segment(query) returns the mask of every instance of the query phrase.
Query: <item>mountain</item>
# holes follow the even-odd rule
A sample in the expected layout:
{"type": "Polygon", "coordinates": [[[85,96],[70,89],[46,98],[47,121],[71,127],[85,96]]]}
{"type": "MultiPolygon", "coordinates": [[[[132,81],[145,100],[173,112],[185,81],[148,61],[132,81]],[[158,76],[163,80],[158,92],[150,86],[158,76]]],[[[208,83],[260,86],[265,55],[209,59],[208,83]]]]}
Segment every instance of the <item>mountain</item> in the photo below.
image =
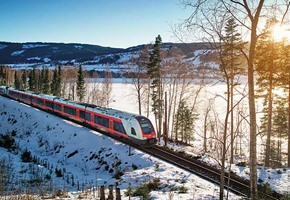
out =
{"type": "MultiPolygon", "coordinates": [[[[38,42],[22,43],[0,42],[0,64],[10,64],[14,65],[25,64],[49,64],[53,65],[60,64],[95,64],[120,63],[119,59],[124,58],[124,54],[128,57],[129,54],[133,54],[144,47],[144,45],[140,45],[132,47],[126,49],[109,47],[105,47],[97,45],[82,44],[74,43],[48,43],[38,42]]],[[[206,44],[202,43],[189,43],[185,44],[179,43],[165,43],[160,47],[165,49],[175,48],[179,49],[187,55],[189,55],[196,50],[202,49],[206,48],[206,44]]]]}

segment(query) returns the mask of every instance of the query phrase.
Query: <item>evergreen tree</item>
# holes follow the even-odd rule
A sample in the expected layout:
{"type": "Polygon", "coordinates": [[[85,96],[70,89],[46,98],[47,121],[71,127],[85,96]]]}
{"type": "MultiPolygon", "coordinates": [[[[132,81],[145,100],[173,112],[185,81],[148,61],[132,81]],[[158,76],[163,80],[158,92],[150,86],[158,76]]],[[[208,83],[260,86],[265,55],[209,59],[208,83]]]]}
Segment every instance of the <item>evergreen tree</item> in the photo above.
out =
{"type": "Polygon", "coordinates": [[[32,91],[36,92],[36,70],[34,67],[29,73],[28,79],[29,77],[28,84],[29,90],[32,91]]]}
{"type": "Polygon", "coordinates": [[[83,72],[82,67],[80,64],[79,67],[77,78],[77,82],[76,93],[79,100],[80,101],[82,102],[84,100],[85,94],[85,89],[86,91],[85,84],[84,76],[83,72]]]}
{"type": "Polygon", "coordinates": [[[53,72],[53,78],[51,84],[51,94],[55,96],[61,96],[61,67],[59,66],[55,68],[53,72]]]}
{"type": "Polygon", "coordinates": [[[50,83],[49,74],[49,70],[47,67],[42,70],[43,71],[42,80],[43,81],[42,86],[42,92],[45,94],[49,94],[50,90],[49,91],[50,87],[50,83]]]}
{"type": "Polygon", "coordinates": [[[17,71],[15,71],[14,76],[14,86],[16,89],[20,89],[20,81],[18,76],[17,71]]]}
{"type": "Polygon", "coordinates": [[[286,106],[288,110],[287,111],[287,122],[288,140],[288,149],[287,153],[288,153],[287,163],[288,161],[287,166],[290,167],[290,45],[285,45],[283,41],[281,42],[283,43],[282,60],[281,65],[283,66],[281,76],[282,74],[280,81],[281,79],[282,86],[285,90],[287,94],[287,106],[286,106]]]}
{"type": "Polygon", "coordinates": [[[282,141],[286,139],[288,135],[288,118],[287,120],[288,115],[287,100],[288,99],[283,96],[284,97],[279,97],[274,103],[275,111],[273,114],[273,121],[272,136],[274,136],[278,139],[272,141],[271,147],[272,151],[270,152],[275,152],[276,153],[270,155],[271,159],[275,160],[280,164],[273,167],[283,167],[281,166],[282,156],[282,141]]]}
{"type": "Polygon", "coordinates": [[[185,102],[185,100],[181,100],[178,107],[177,112],[175,115],[174,133],[178,133],[177,134],[181,142],[188,143],[193,139],[193,135],[194,123],[197,118],[197,115],[192,113],[192,112],[185,102]]]}
{"type": "Polygon", "coordinates": [[[281,73],[280,61],[281,63],[281,58],[279,54],[281,53],[281,49],[278,43],[275,42],[272,33],[273,26],[277,23],[277,19],[271,19],[267,21],[266,26],[257,44],[256,61],[256,70],[258,74],[257,83],[258,87],[258,93],[264,100],[264,117],[261,122],[262,122],[261,130],[266,136],[265,162],[265,166],[269,168],[270,164],[271,138],[272,133],[273,119],[272,120],[273,114],[273,105],[274,95],[273,90],[277,87],[279,70],[281,73]]]}
{"type": "Polygon", "coordinates": [[[27,74],[26,70],[23,70],[21,77],[22,84],[21,89],[26,90],[27,88],[27,74]]]}
{"type": "MultiPolygon", "coordinates": [[[[228,103],[227,114],[230,118],[230,162],[233,163],[234,145],[234,115],[234,88],[240,84],[237,80],[237,75],[242,74],[243,72],[240,62],[241,58],[241,50],[243,45],[240,33],[238,33],[237,28],[238,26],[234,19],[235,18],[230,18],[227,22],[225,28],[225,34],[222,38],[222,42],[223,44],[221,48],[220,60],[221,62],[220,69],[222,72],[225,81],[227,85],[227,99],[228,103]]],[[[225,123],[226,129],[228,122],[228,116],[226,116],[227,120],[225,123]]],[[[227,138],[227,135],[224,135],[224,138],[227,138]]],[[[226,144],[223,145],[226,147],[226,144]]]]}
{"type": "Polygon", "coordinates": [[[44,68],[43,68],[39,71],[38,72],[38,76],[37,80],[38,92],[43,93],[43,84],[44,72],[44,68]]]}
{"type": "Polygon", "coordinates": [[[150,55],[149,62],[147,66],[148,70],[147,72],[148,76],[150,79],[151,96],[152,102],[152,110],[155,116],[157,132],[158,141],[160,141],[161,134],[162,128],[162,110],[163,98],[161,75],[161,64],[160,47],[162,40],[160,35],[159,34],[156,38],[152,53],[150,55]]]}
{"type": "Polygon", "coordinates": [[[5,67],[4,66],[0,66],[0,85],[6,85],[7,81],[6,80],[6,76],[5,67]]]}

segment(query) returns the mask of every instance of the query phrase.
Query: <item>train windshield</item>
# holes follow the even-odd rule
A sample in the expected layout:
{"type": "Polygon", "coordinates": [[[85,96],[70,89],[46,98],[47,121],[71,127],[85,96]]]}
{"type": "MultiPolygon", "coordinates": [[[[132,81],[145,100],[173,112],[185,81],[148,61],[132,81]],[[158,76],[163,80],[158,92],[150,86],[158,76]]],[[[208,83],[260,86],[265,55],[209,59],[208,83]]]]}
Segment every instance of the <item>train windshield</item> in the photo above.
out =
{"type": "Polygon", "coordinates": [[[141,116],[140,116],[136,117],[136,118],[140,124],[141,126],[141,128],[143,132],[143,134],[152,134],[154,131],[154,129],[149,119],[146,118],[141,116]]]}

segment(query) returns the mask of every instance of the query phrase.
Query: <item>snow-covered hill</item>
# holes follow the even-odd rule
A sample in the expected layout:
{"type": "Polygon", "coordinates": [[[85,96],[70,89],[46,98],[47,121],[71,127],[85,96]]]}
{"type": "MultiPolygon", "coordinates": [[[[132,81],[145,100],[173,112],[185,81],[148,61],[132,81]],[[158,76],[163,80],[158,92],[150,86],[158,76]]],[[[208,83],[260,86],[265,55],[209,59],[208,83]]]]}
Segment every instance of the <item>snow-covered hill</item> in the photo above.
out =
{"type": "MultiPolygon", "coordinates": [[[[188,199],[194,196],[200,199],[216,199],[218,196],[218,186],[207,182],[183,170],[136,150],[131,151],[133,155],[128,155],[129,147],[123,144],[94,131],[26,105],[5,98],[0,96],[0,131],[1,135],[9,135],[15,139],[15,149],[10,151],[0,147],[1,154],[0,159],[1,163],[8,163],[14,178],[10,185],[12,189],[25,192],[28,185],[37,182],[37,187],[33,187],[35,192],[40,190],[49,191],[50,185],[53,185],[53,191],[66,189],[70,191],[71,198],[77,198],[78,194],[76,191],[88,188],[93,186],[110,185],[118,185],[121,189],[123,195],[122,199],[126,199],[123,194],[129,186],[134,188],[149,181],[158,180],[160,183],[158,191],[152,191],[150,195],[156,199],[168,199],[170,195],[180,199],[188,199]],[[21,156],[24,151],[30,151],[33,158],[32,162],[25,163],[21,161],[21,156]],[[184,194],[179,194],[180,190],[185,187],[188,191],[184,194]]],[[[236,196],[231,195],[231,199],[236,199],[236,196]]]]}
{"type": "MultiPolygon", "coordinates": [[[[132,47],[126,49],[109,47],[104,47],[96,45],[82,44],[71,43],[67,44],[61,43],[43,43],[39,42],[25,43],[20,43],[0,42],[0,65],[7,65],[15,68],[24,67],[39,66],[43,65],[50,66],[54,66],[59,64],[64,65],[86,64],[87,65],[121,65],[128,64],[131,58],[136,57],[137,52],[145,46],[143,45],[132,47]]],[[[164,43],[160,48],[167,49],[171,49],[173,48],[181,50],[186,56],[190,57],[195,54],[193,52],[206,48],[206,44],[202,43],[189,43],[185,44],[177,43],[164,43]]]]}

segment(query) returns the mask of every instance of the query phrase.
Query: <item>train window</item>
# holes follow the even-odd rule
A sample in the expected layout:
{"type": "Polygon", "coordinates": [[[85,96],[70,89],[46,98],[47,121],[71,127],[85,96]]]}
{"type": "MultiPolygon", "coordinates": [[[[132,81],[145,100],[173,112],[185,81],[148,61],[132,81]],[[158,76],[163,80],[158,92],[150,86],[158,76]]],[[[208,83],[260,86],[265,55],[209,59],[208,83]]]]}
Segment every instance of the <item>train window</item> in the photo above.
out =
{"type": "Polygon", "coordinates": [[[84,119],[88,121],[90,121],[90,113],[80,110],[80,118],[84,119]]]}
{"type": "Polygon", "coordinates": [[[71,115],[76,116],[76,109],[64,106],[64,112],[71,115]]]}
{"type": "Polygon", "coordinates": [[[53,108],[53,103],[52,102],[48,102],[46,101],[45,103],[46,107],[53,108]]]}
{"type": "Polygon", "coordinates": [[[79,116],[80,114],[80,118],[85,119],[85,111],[80,110],[79,112],[80,112],[79,116]]]}
{"type": "Polygon", "coordinates": [[[61,111],[61,105],[57,104],[54,104],[54,109],[60,111],[61,111]]]}
{"type": "Polygon", "coordinates": [[[131,133],[132,135],[136,135],[136,132],[134,128],[132,126],[131,129],[131,133]]]}
{"type": "Polygon", "coordinates": [[[89,121],[91,120],[91,116],[90,113],[86,112],[85,114],[85,118],[88,122],[89,121]]]}
{"type": "Polygon", "coordinates": [[[97,116],[95,114],[94,119],[94,121],[95,123],[108,128],[109,126],[109,119],[103,117],[97,116]]]}
{"type": "Polygon", "coordinates": [[[141,116],[139,116],[135,118],[139,121],[143,134],[152,134],[150,133],[154,132],[154,129],[149,119],[146,118],[141,116]]]}
{"type": "Polygon", "coordinates": [[[36,103],[40,105],[44,105],[44,101],[40,99],[36,99],[36,103]]]}
{"type": "Polygon", "coordinates": [[[126,134],[125,130],[122,123],[120,122],[118,122],[114,121],[114,130],[124,134],[126,134]]]}

